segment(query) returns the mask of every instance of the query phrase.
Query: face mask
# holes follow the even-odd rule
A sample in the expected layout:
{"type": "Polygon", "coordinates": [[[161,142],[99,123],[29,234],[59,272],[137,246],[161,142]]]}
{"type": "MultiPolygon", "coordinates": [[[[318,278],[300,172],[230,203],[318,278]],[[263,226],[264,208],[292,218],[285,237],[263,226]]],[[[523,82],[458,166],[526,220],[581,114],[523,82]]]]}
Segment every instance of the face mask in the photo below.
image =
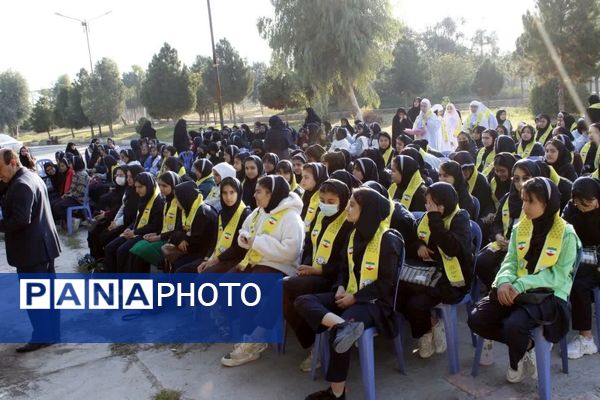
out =
{"type": "Polygon", "coordinates": [[[116,184],[120,186],[124,186],[126,182],[126,178],[121,176],[119,176],[115,178],[115,180],[116,184]]]}
{"type": "Polygon", "coordinates": [[[329,217],[334,215],[338,212],[339,206],[340,205],[334,204],[326,204],[320,201],[319,206],[321,212],[325,217],[329,217]]]}

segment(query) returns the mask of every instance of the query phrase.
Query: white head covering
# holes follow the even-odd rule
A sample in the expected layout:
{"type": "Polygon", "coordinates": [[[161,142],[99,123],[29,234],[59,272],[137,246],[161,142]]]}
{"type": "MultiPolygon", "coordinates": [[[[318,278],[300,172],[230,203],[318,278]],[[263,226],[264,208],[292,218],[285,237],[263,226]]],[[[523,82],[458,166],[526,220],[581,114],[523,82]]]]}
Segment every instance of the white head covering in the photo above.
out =
{"type": "Polygon", "coordinates": [[[444,114],[444,120],[449,131],[453,133],[457,126],[458,125],[462,124],[461,119],[453,103],[447,103],[446,110],[444,114]]]}
{"type": "Polygon", "coordinates": [[[436,112],[438,112],[438,117],[439,115],[440,117],[439,113],[443,111],[444,109],[442,105],[440,104],[436,104],[432,106],[431,111],[435,113],[436,112]]]}
{"type": "Polygon", "coordinates": [[[224,178],[230,177],[235,178],[236,176],[236,172],[233,166],[232,166],[226,162],[223,162],[218,164],[213,167],[213,171],[216,171],[221,177],[221,179],[226,179],[224,178]]]}
{"type": "MultiPolygon", "coordinates": [[[[425,98],[421,100],[421,105],[422,107],[424,103],[425,105],[427,110],[430,110],[432,106],[430,100],[429,100],[425,98]]],[[[422,110],[421,112],[423,114],[424,114],[422,110]]]]}

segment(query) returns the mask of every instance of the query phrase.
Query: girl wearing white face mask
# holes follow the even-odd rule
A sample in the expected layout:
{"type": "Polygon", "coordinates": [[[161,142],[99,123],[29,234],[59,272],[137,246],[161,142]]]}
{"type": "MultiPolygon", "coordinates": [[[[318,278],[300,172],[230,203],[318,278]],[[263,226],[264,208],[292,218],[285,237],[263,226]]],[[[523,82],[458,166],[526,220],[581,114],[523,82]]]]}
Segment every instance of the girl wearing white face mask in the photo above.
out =
{"type": "MultiPolygon", "coordinates": [[[[284,317],[295,333],[303,348],[308,348],[312,346],[315,338],[314,332],[295,310],[294,302],[299,295],[326,292],[330,290],[338,276],[341,255],[353,225],[346,220],[347,213],[345,209],[350,196],[350,190],[346,184],[336,179],[330,179],[322,183],[318,192],[319,199],[318,212],[310,227],[309,233],[305,238],[302,262],[298,269],[298,275],[284,280],[284,317]]],[[[305,372],[310,371],[312,356],[312,350],[308,357],[300,364],[300,369],[305,372]]]]}

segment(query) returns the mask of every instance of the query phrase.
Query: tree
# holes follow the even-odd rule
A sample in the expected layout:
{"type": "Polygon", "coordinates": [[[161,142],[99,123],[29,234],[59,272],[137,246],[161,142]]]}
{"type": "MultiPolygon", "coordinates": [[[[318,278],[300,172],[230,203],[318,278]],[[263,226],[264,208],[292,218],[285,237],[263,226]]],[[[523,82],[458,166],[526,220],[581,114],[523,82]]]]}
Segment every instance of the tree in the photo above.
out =
{"type": "Polygon", "coordinates": [[[50,132],[55,126],[53,121],[54,111],[54,106],[51,97],[49,93],[45,93],[40,96],[36,102],[31,114],[31,118],[30,118],[33,129],[36,133],[47,132],[48,134],[48,138],[51,139],[50,132]]]}
{"type": "Polygon", "coordinates": [[[267,107],[278,110],[284,110],[291,107],[298,107],[307,104],[301,90],[301,86],[298,78],[292,71],[283,71],[273,67],[266,71],[263,82],[258,88],[259,93],[259,99],[260,103],[267,107]]]}
{"type": "Polygon", "coordinates": [[[87,83],[89,76],[88,72],[84,69],[81,69],[77,75],[77,79],[72,84],[69,93],[67,109],[67,126],[73,133],[73,129],[80,129],[86,126],[90,126],[92,138],[94,136],[93,123],[88,119],[84,113],[81,105],[83,88],[87,83]]]}
{"type": "Polygon", "coordinates": [[[265,78],[267,67],[265,63],[257,62],[252,64],[251,68],[253,75],[253,87],[249,97],[253,102],[261,104],[262,109],[262,105],[259,99],[260,94],[259,91],[259,87],[263,82],[265,78]]]}
{"type": "Polygon", "coordinates": [[[474,68],[470,59],[453,54],[446,54],[432,61],[430,68],[432,97],[440,97],[447,96],[451,98],[455,98],[466,95],[469,91],[470,86],[473,81],[474,72],[474,68]]]}
{"type": "MultiPolygon", "coordinates": [[[[533,114],[536,115],[542,113],[550,115],[555,115],[560,111],[566,111],[575,114],[577,109],[571,97],[566,97],[564,108],[560,108],[556,94],[559,86],[559,80],[555,78],[550,80],[539,82],[533,86],[530,92],[529,107],[533,114]]],[[[576,88],[579,97],[583,98],[587,97],[587,91],[584,84],[579,84],[576,88]]]]}
{"type": "Polygon", "coordinates": [[[495,56],[498,51],[498,39],[497,35],[495,31],[488,31],[484,29],[477,29],[471,40],[472,44],[471,51],[474,52],[478,49],[480,53],[476,55],[481,59],[483,59],[485,55],[491,56],[495,56]],[[488,51],[484,50],[488,47],[488,51]]]}
{"type": "Polygon", "coordinates": [[[215,99],[216,97],[216,93],[210,93],[208,88],[204,84],[203,79],[205,71],[212,70],[213,61],[211,57],[203,56],[199,55],[190,69],[191,74],[192,86],[196,88],[195,91],[196,100],[195,111],[198,113],[200,120],[204,120],[208,121],[210,113],[214,112],[216,103],[215,99]]]}
{"type": "Polygon", "coordinates": [[[409,32],[402,37],[397,43],[393,52],[394,60],[391,68],[387,73],[384,82],[385,90],[391,92],[402,95],[405,101],[409,98],[418,95],[424,91],[427,83],[426,67],[419,53],[417,43],[409,32]]]}
{"type": "Polygon", "coordinates": [[[473,90],[482,98],[488,100],[493,96],[497,94],[501,91],[504,84],[504,77],[494,64],[488,59],[486,59],[476,72],[473,84],[473,90]]]}
{"type": "Polygon", "coordinates": [[[123,73],[122,78],[123,83],[126,89],[125,92],[125,104],[126,108],[134,110],[134,119],[137,120],[137,116],[135,110],[142,106],[141,98],[142,84],[145,78],[145,72],[141,66],[137,65],[133,65],[130,71],[123,73]]]}
{"type": "MultiPolygon", "coordinates": [[[[53,114],[53,118],[54,124],[58,127],[68,127],[68,113],[69,93],[71,89],[71,83],[68,75],[63,75],[59,77],[52,90],[52,95],[54,107],[53,114]]],[[[74,133],[71,128],[72,135],[74,138],[74,133]]]]}
{"type": "MultiPolygon", "coordinates": [[[[249,95],[252,88],[253,76],[251,69],[248,67],[246,62],[232,46],[227,39],[222,39],[215,45],[215,51],[219,70],[221,86],[221,91],[223,103],[231,104],[235,124],[235,103],[241,102],[245,97],[249,95]]],[[[203,82],[209,93],[215,93],[215,102],[216,100],[216,85],[214,72],[212,68],[204,69],[203,82]]]]}
{"type": "Polygon", "coordinates": [[[104,58],[96,64],[94,71],[84,86],[81,104],[85,115],[91,120],[98,124],[108,124],[111,137],[113,134],[113,123],[123,112],[125,96],[125,88],[121,79],[117,65],[111,59],[104,58]]]}
{"type": "Polygon", "coordinates": [[[0,74],[0,129],[7,127],[12,135],[18,137],[19,131],[19,125],[28,117],[31,108],[29,100],[29,89],[26,80],[17,72],[9,70],[0,74]]]}
{"type": "MultiPolygon", "coordinates": [[[[388,0],[358,0],[336,1],[304,0],[273,0],[275,19],[264,17],[258,20],[258,28],[262,37],[268,40],[276,58],[283,60],[289,67],[297,72],[305,84],[313,86],[313,91],[321,96],[336,82],[342,87],[356,117],[361,119],[362,113],[355,94],[356,87],[367,88],[382,68],[391,61],[391,50],[398,35],[398,23],[391,17],[392,13],[388,0]]],[[[323,113],[327,110],[319,110],[323,113]]]]}
{"type": "Polygon", "coordinates": [[[451,54],[466,55],[468,50],[463,44],[464,34],[458,28],[464,24],[464,20],[456,21],[450,17],[446,17],[432,27],[428,27],[421,37],[423,43],[425,48],[425,54],[429,59],[433,59],[445,54],[451,54]]]}
{"type": "Polygon", "coordinates": [[[168,43],[164,43],[158,54],[155,54],[146,71],[146,78],[142,86],[141,97],[142,103],[147,109],[149,114],[155,118],[169,118],[174,119],[178,118],[194,109],[195,103],[195,94],[191,79],[190,73],[186,67],[182,65],[178,57],[177,50],[171,47],[168,43]]]}
{"type": "MultiPolygon", "coordinates": [[[[539,80],[545,81],[560,75],[557,68],[542,37],[536,21],[544,28],[550,41],[570,79],[576,83],[582,83],[592,75],[596,64],[600,57],[600,2],[596,0],[536,0],[536,9],[534,13],[528,11],[522,18],[524,31],[517,41],[517,47],[522,48],[524,57],[526,58],[531,69],[539,80]]],[[[557,88],[558,106],[561,110],[565,108],[564,82],[560,82],[557,88]]]]}

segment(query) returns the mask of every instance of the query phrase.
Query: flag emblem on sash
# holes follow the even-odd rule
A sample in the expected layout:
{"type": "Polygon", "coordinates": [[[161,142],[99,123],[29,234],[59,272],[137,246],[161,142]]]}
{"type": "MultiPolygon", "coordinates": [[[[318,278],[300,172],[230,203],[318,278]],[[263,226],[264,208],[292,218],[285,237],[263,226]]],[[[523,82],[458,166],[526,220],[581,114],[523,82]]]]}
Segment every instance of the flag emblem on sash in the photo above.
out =
{"type": "Polygon", "coordinates": [[[375,263],[371,262],[366,262],[366,269],[370,271],[374,269],[376,265],[375,263]]]}
{"type": "Polygon", "coordinates": [[[525,248],[526,244],[526,242],[524,241],[517,243],[518,250],[523,250],[525,248]]]}
{"type": "Polygon", "coordinates": [[[557,251],[557,249],[553,247],[548,247],[546,251],[546,253],[548,256],[552,256],[556,255],[557,251]]]}
{"type": "Polygon", "coordinates": [[[323,240],[323,245],[325,248],[329,248],[331,244],[329,240],[323,240]]]}

